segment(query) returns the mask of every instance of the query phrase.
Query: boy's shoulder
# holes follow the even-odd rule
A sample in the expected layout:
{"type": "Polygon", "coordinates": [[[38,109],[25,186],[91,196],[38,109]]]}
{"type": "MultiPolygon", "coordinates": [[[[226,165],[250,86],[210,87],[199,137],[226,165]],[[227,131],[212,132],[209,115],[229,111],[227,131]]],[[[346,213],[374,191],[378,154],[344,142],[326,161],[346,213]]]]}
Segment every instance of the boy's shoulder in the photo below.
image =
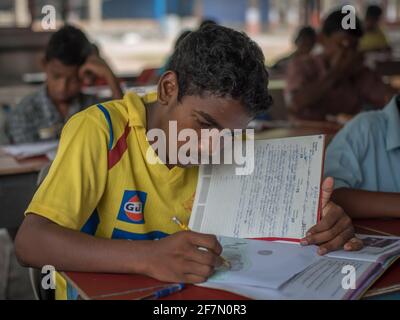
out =
{"type": "Polygon", "coordinates": [[[74,115],[70,120],[72,121],[80,119],[81,121],[85,118],[92,119],[91,123],[99,126],[107,130],[107,131],[111,129],[117,134],[124,130],[129,121],[136,120],[142,122],[144,122],[145,113],[144,106],[142,99],[134,93],[126,93],[122,99],[116,100],[112,100],[95,104],[74,115]]]}
{"type": "Polygon", "coordinates": [[[387,116],[383,110],[374,110],[362,112],[355,116],[346,126],[349,130],[353,130],[372,131],[373,132],[377,130],[381,130],[385,127],[387,120],[387,116]]]}
{"type": "Polygon", "coordinates": [[[69,122],[83,121],[87,119],[89,120],[89,122],[98,126],[106,128],[108,123],[112,123],[117,126],[119,122],[124,122],[125,117],[124,112],[124,105],[122,100],[113,100],[110,101],[99,103],[94,104],[79,112],[74,115],[70,118],[69,122]]]}
{"type": "Polygon", "coordinates": [[[380,140],[380,138],[386,136],[387,128],[387,116],[383,110],[376,110],[370,111],[363,112],[357,115],[349,122],[345,126],[337,135],[344,137],[348,140],[353,141],[355,144],[360,143],[364,145],[380,140]]]}

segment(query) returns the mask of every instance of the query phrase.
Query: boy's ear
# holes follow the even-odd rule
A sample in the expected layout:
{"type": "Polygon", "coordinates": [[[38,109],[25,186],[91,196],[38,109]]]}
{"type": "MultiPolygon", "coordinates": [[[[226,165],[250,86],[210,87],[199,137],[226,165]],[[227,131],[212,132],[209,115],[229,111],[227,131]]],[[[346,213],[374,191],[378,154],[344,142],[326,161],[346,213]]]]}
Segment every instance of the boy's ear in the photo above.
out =
{"type": "Polygon", "coordinates": [[[159,81],[157,90],[158,102],[163,105],[169,105],[171,101],[177,101],[179,87],[178,86],[178,81],[176,73],[172,71],[168,71],[162,75],[159,81]]]}

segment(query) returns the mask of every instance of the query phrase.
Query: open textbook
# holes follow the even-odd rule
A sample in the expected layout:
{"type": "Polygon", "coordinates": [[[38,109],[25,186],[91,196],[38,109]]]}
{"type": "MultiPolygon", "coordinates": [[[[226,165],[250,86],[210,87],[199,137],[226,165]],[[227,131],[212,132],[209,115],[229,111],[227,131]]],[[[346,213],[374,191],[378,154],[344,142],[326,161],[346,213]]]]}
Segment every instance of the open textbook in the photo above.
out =
{"type": "Polygon", "coordinates": [[[192,213],[188,226],[195,231],[231,237],[280,239],[296,241],[304,237],[307,230],[318,222],[320,207],[320,190],[323,167],[324,149],[325,140],[323,135],[266,140],[254,140],[254,169],[252,173],[247,175],[235,175],[237,165],[233,164],[211,165],[201,165],[192,213]]]}
{"type": "Polygon", "coordinates": [[[391,238],[368,236],[362,236],[365,248],[357,252],[337,251],[322,257],[317,255],[315,246],[302,247],[297,243],[320,218],[321,203],[320,194],[325,143],[324,135],[254,141],[254,171],[247,175],[235,175],[237,165],[201,165],[193,208],[188,227],[195,231],[217,235],[223,247],[223,256],[230,261],[232,268],[228,270],[220,269],[203,285],[230,291],[255,299],[358,299],[366,290],[400,254],[400,238],[391,238]],[[342,284],[347,272],[354,270],[355,280],[354,290],[342,284]],[[260,241],[254,239],[271,240],[285,240],[285,243],[273,241],[260,241]]]}
{"type": "Polygon", "coordinates": [[[392,237],[357,235],[364,241],[364,248],[356,252],[349,252],[341,250],[322,256],[317,255],[317,246],[311,246],[303,247],[297,244],[224,237],[218,237],[223,249],[222,255],[231,262],[231,269],[220,269],[201,286],[225,290],[251,298],[258,299],[358,299],[373,283],[400,255],[400,238],[392,237]]]}

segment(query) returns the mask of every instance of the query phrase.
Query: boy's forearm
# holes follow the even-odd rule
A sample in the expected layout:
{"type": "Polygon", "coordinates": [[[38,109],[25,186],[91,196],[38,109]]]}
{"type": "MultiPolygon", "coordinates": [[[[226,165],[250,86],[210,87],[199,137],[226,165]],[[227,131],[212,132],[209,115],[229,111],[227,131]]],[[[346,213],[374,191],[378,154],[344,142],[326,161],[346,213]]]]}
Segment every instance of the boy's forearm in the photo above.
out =
{"type": "Polygon", "coordinates": [[[304,109],[308,109],[319,108],[320,106],[318,103],[326,93],[332,87],[335,82],[335,78],[333,74],[327,74],[323,80],[312,83],[305,86],[297,91],[293,96],[293,102],[291,108],[297,111],[300,111],[304,109]]]}
{"type": "Polygon", "coordinates": [[[400,193],[374,192],[356,189],[344,188],[339,188],[333,192],[332,200],[339,205],[345,210],[347,214],[353,218],[400,218],[400,193]]]}
{"type": "Polygon", "coordinates": [[[150,251],[151,241],[140,241],[114,240],[98,238],[73,230],[62,227],[42,217],[30,213],[25,219],[18,233],[16,240],[16,248],[17,256],[21,263],[34,267],[40,268],[44,265],[53,265],[57,270],[66,271],[105,272],[116,273],[135,273],[146,274],[147,267],[146,264],[148,254],[150,251]]]}

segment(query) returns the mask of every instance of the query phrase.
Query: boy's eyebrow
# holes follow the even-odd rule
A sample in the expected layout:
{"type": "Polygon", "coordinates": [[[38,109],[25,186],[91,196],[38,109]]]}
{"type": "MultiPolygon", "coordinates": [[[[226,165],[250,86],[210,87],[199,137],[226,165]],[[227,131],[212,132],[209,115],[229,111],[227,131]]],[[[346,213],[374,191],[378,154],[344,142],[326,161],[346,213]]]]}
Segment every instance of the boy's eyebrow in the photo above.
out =
{"type": "Polygon", "coordinates": [[[199,111],[195,110],[195,112],[199,114],[203,117],[209,122],[217,128],[221,130],[225,129],[212,117],[212,116],[207,113],[203,111],[199,111]]]}

